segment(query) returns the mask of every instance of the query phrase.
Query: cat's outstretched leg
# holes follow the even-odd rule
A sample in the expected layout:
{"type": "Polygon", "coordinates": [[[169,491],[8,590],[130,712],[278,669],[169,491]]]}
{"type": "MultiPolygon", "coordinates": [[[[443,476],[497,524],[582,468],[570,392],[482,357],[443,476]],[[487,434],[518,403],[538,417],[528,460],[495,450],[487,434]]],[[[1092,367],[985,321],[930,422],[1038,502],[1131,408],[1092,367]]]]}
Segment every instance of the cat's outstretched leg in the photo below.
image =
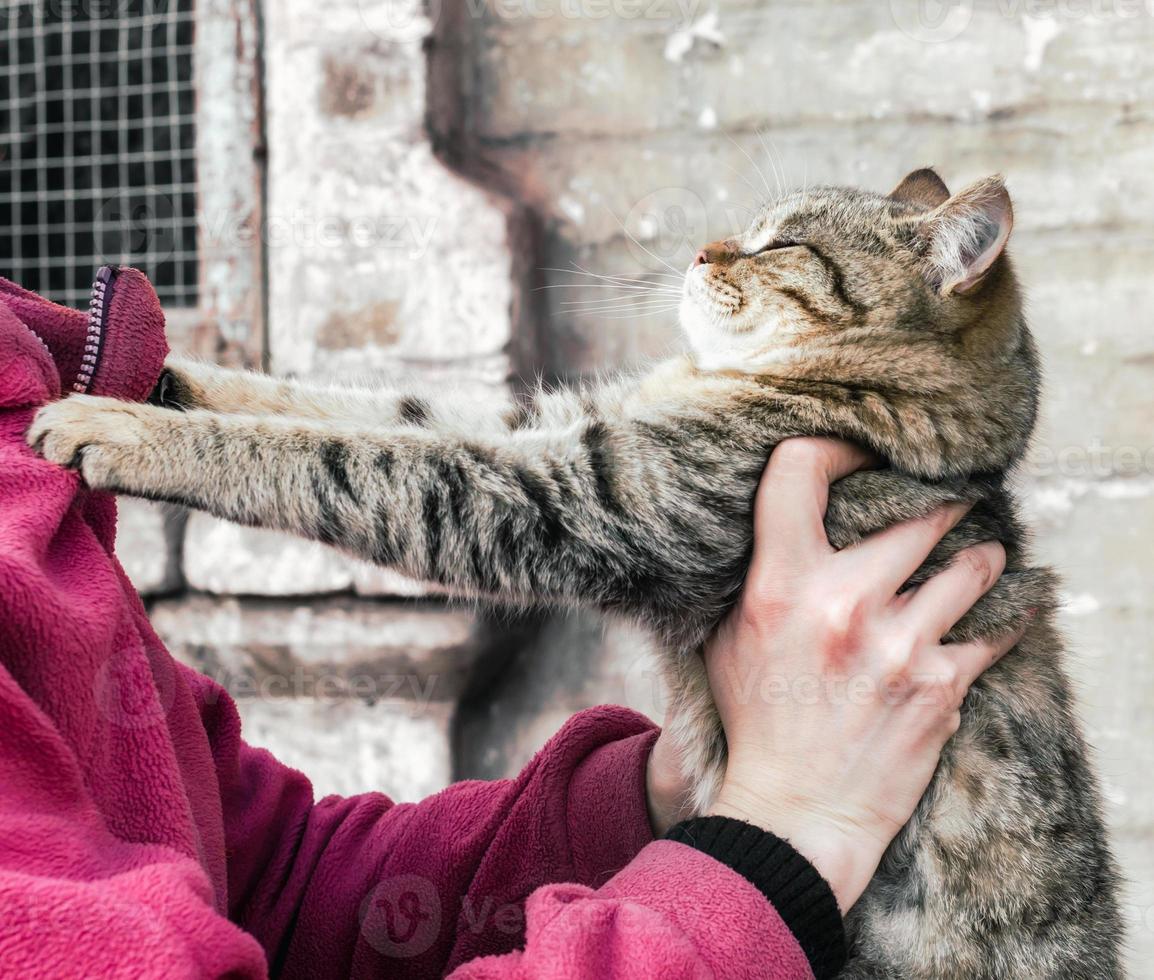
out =
{"type": "Polygon", "coordinates": [[[365,558],[444,585],[459,594],[492,596],[518,603],[580,604],[632,612],[654,625],[684,624],[682,638],[717,620],[741,584],[749,535],[748,522],[739,518],[764,456],[750,452],[751,479],[717,484],[713,459],[719,451],[701,435],[702,447],[663,443],[660,429],[594,419],[564,428],[475,433],[472,437],[416,426],[383,430],[349,423],[169,410],[91,397],[71,397],[40,410],[27,438],[51,460],[80,469],[90,486],[186,504],[237,522],[279,528],[339,546],[365,558]],[[714,486],[708,497],[693,484],[714,486]]]}

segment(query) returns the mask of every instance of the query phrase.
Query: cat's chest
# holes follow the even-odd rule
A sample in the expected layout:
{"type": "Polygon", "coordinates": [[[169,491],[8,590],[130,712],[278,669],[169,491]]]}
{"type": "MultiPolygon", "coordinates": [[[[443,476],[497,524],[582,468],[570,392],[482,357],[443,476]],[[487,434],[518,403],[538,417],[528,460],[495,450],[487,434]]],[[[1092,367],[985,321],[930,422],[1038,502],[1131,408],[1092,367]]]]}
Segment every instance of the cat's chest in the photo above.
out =
{"type": "Polygon", "coordinates": [[[655,413],[675,413],[679,410],[712,413],[739,397],[742,390],[750,386],[750,381],[729,375],[701,371],[688,356],[681,356],[660,364],[639,378],[635,386],[626,393],[622,401],[622,409],[625,416],[642,417],[655,413]]]}

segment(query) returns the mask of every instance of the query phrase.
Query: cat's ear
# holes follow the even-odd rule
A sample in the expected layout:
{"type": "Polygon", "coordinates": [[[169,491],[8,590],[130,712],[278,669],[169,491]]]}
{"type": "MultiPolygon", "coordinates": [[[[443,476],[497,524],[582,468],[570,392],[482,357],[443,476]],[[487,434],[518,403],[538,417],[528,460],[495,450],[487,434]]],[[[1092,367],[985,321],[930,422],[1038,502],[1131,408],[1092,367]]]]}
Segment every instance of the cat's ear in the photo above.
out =
{"type": "Polygon", "coordinates": [[[931,279],[942,295],[965,294],[977,287],[1003,252],[1013,226],[1013,212],[1010,198],[1001,176],[993,176],[976,182],[950,198],[923,219],[919,231],[930,266],[931,279]]]}
{"type": "Polygon", "coordinates": [[[910,173],[887,195],[890,199],[903,203],[913,204],[928,209],[936,208],[950,198],[949,190],[939,175],[932,168],[921,168],[910,173]]]}

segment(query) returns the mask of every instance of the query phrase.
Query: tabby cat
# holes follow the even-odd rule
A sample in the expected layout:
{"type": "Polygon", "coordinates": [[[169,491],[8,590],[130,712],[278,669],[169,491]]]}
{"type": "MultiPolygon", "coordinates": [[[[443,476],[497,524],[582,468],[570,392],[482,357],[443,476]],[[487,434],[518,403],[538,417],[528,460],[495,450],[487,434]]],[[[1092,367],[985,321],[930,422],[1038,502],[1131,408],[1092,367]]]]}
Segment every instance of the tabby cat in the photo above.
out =
{"type": "Polygon", "coordinates": [[[717,790],[726,748],[698,652],[705,637],[736,599],[751,553],[751,502],[769,452],[784,437],[832,434],[864,444],[888,461],[888,468],[849,476],[832,487],[826,529],[835,547],[958,498],[978,502],[910,582],[922,582],[966,546],[996,537],[1007,545],[1007,572],[947,638],[965,640],[1007,632],[1038,610],[1019,646],[976,682],[932,784],[847,920],[853,951],[847,978],[1104,978],[1121,976],[1117,884],[1094,777],[1078,727],[1054,621],[1055,581],[1031,565],[1005,473],[1023,455],[1034,421],[1040,369],[1005,246],[1012,226],[1012,204],[1000,178],[987,178],[952,196],[934,171],[920,169],[887,195],[830,186],[790,195],[764,208],[744,233],[705,248],[687,273],[680,313],[690,352],[645,374],[581,390],[541,391],[511,408],[451,395],[322,388],[171,359],[155,406],[75,396],[42,409],[28,437],[49,459],[78,468],[91,486],[202,508],[231,521],[295,531],[464,594],[524,605],[584,605],[642,620],[659,636],[680,738],[703,806],[717,790]]]}

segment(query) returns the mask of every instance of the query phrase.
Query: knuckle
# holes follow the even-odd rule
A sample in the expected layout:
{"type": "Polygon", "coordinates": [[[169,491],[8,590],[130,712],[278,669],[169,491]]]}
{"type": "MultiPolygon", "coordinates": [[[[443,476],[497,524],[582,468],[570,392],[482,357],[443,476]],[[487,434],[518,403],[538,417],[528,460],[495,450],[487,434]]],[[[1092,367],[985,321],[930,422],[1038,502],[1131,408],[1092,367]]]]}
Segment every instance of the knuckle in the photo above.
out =
{"type": "Polygon", "coordinates": [[[786,598],[775,588],[751,582],[747,584],[738,607],[738,612],[742,623],[756,631],[761,631],[779,620],[788,605],[786,598]]]}
{"type": "Polygon", "coordinates": [[[791,472],[817,470],[826,465],[829,457],[828,447],[823,441],[812,438],[790,438],[779,444],[772,452],[770,463],[774,468],[791,472]]]}
{"type": "Polygon", "coordinates": [[[951,658],[944,658],[942,663],[938,670],[938,676],[942,684],[952,689],[956,689],[960,685],[963,675],[961,665],[951,658]]]}
{"type": "Polygon", "coordinates": [[[995,577],[995,568],[992,558],[986,549],[970,548],[959,553],[956,559],[969,575],[984,586],[991,585],[995,577]]]}
{"type": "Polygon", "coordinates": [[[862,597],[856,594],[844,591],[834,596],[825,596],[819,600],[815,597],[809,600],[809,604],[819,611],[818,616],[823,631],[830,640],[840,646],[848,645],[863,636],[868,612],[862,597]]]}
{"type": "Polygon", "coordinates": [[[881,653],[879,664],[881,676],[884,683],[889,686],[904,688],[912,687],[914,680],[912,668],[913,664],[912,652],[909,647],[903,644],[891,644],[881,653]]]}
{"type": "Polygon", "coordinates": [[[881,666],[883,678],[890,682],[907,684],[913,681],[911,658],[902,650],[891,650],[883,654],[881,666]]]}
{"type": "Polygon", "coordinates": [[[884,667],[900,667],[906,670],[913,663],[918,652],[923,647],[923,642],[918,632],[907,625],[890,624],[887,628],[881,651],[881,662],[884,667]]]}
{"type": "Polygon", "coordinates": [[[745,583],[738,606],[738,612],[742,622],[759,631],[775,622],[793,605],[790,592],[781,585],[781,576],[766,569],[755,568],[750,571],[745,583]]]}

